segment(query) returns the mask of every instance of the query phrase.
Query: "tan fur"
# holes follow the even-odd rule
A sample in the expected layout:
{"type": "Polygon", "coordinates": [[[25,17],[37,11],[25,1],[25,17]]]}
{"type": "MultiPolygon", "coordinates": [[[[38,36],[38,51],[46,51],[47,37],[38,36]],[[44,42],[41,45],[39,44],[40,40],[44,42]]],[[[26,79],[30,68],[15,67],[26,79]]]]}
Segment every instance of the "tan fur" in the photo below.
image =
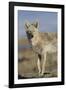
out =
{"type": "Polygon", "coordinates": [[[39,31],[38,30],[38,22],[36,23],[31,24],[28,22],[27,21],[25,25],[26,31],[31,32],[31,34],[34,36],[30,39],[32,47],[35,53],[38,53],[36,54],[41,55],[41,61],[39,57],[38,58],[37,63],[39,74],[39,75],[43,75],[45,72],[45,66],[46,62],[47,52],[50,53],[56,52],[56,48],[58,47],[54,46],[55,44],[53,46],[54,40],[49,40],[51,41],[47,40],[50,39],[45,36],[47,36],[46,32],[44,37],[43,39],[39,31]]]}

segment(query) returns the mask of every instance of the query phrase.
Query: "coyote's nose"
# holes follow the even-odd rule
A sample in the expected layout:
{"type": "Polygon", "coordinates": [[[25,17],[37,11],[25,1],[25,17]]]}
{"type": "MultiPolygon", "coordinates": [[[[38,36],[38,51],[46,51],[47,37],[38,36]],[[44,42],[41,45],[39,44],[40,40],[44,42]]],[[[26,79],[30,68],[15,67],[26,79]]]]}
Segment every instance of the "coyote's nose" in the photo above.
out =
{"type": "Polygon", "coordinates": [[[26,31],[28,39],[32,39],[33,37],[32,33],[27,31],[27,33],[26,31]]]}

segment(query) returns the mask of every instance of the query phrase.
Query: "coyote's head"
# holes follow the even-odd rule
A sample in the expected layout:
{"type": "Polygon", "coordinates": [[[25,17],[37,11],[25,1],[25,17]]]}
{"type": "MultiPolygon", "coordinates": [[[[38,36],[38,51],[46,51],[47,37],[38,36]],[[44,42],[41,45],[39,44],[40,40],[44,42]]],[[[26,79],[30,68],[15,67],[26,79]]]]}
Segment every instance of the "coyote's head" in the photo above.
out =
{"type": "Polygon", "coordinates": [[[25,23],[25,28],[27,35],[27,36],[30,41],[33,37],[34,39],[35,34],[38,33],[38,22],[32,23],[31,24],[28,22],[25,23]]]}

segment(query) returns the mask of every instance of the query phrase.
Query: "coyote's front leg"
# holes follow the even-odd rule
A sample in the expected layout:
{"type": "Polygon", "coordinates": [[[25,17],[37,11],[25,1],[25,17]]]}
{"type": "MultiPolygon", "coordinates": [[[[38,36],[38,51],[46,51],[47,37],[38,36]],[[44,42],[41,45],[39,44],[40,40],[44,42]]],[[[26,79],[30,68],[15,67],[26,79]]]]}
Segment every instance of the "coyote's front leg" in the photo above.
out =
{"type": "Polygon", "coordinates": [[[39,76],[41,75],[41,55],[38,55],[38,59],[37,64],[38,68],[39,76]]]}
{"type": "Polygon", "coordinates": [[[45,72],[45,68],[46,62],[46,53],[45,51],[43,56],[42,54],[42,70],[41,74],[42,76],[45,72]]]}
{"type": "Polygon", "coordinates": [[[39,75],[40,77],[41,71],[41,63],[39,57],[37,63],[39,75]]]}

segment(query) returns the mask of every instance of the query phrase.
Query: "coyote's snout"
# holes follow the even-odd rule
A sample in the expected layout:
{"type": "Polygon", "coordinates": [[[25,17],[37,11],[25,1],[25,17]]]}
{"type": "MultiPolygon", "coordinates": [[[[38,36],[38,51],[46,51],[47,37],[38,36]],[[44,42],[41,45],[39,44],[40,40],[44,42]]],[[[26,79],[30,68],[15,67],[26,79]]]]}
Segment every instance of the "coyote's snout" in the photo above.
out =
{"type": "Polygon", "coordinates": [[[29,40],[33,38],[33,36],[31,32],[28,31],[26,32],[29,40]]]}
{"type": "Polygon", "coordinates": [[[40,32],[39,34],[39,29],[38,31],[39,27],[38,22],[30,24],[31,23],[27,22],[25,24],[25,28],[27,35],[29,41],[32,46],[32,50],[33,49],[36,54],[37,52],[38,58],[37,63],[39,74],[39,75],[43,75],[45,72],[45,68],[46,60],[47,52],[51,53],[56,52],[56,46],[53,45],[52,42],[48,41],[46,37],[42,38],[40,32]]]}

